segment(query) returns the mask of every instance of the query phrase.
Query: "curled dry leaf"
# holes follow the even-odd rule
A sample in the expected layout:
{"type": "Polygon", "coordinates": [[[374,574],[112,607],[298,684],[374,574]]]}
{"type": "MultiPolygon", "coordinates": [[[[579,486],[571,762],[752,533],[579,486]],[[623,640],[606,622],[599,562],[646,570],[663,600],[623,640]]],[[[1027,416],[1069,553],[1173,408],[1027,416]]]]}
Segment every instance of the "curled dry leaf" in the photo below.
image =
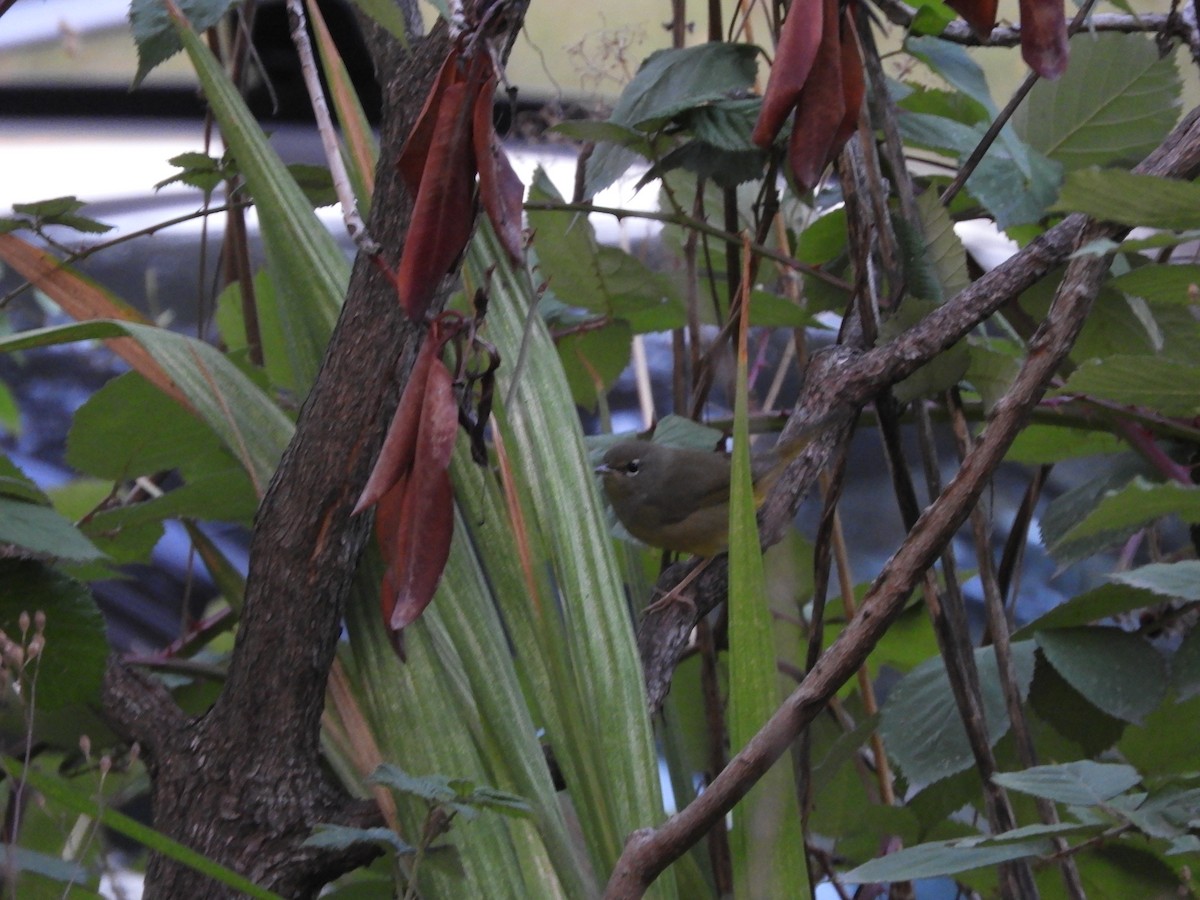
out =
{"type": "Polygon", "coordinates": [[[475,100],[473,130],[475,160],[479,175],[479,192],[484,209],[502,245],[512,261],[519,264],[522,258],[522,203],[524,195],[524,185],[516,174],[495,132],[493,121],[493,103],[497,81],[494,71],[487,80],[475,100]]]}
{"type": "Polygon", "coordinates": [[[840,64],[842,80],[844,113],[842,120],[837,129],[825,163],[832,163],[837,154],[857,129],[858,121],[865,94],[865,79],[855,20],[856,5],[852,0],[842,13],[840,40],[840,64]]]}
{"type": "Polygon", "coordinates": [[[763,97],[763,103],[752,136],[754,143],[763,148],[769,147],[796,106],[816,60],[823,29],[823,16],[827,5],[821,0],[794,0],[789,9],[781,30],[779,43],[763,97]]]}
{"type": "Polygon", "coordinates": [[[381,604],[385,622],[392,631],[399,631],[416,619],[431,601],[448,558],[453,532],[453,499],[448,469],[457,427],[457,410],[450,373],[440,359],[434,359],[429,371],[412,468],[385,497],[376,521],[376,530],[387,566],[381,591],[381,604]]]}
{"type": "Polygon", "coordinates": [[[448,84],[435,86],[441,93],[435,124],[417,191],[412,218],[397,273],[396,284],[401,302],[410,318],[419,320],[423,318],[443,277],[452,271],[468,241],[473,227],[475,173],[471,136],[471,106],[468,98],[472,87],[467,80],[453,80],[448,84]]]}
{"type": "Polygon", "coordinates": [[[796,180],[802,189],[811,189],[817,182],[834,147],[835,137],[846,115],[841,66],[842,54],[838,8],[838,0],[824,0],[821,40],[810,75],[800,95],[788,150],[789,163],[796,180]]]}
{"type": "Polygon", "coordinates": [[[1044,78],[1055,79],[1065,71],[1068,59],[1068,37],[1064,6],[1064,0],[1020,0],[1019,4],[1022,57],[1034,72],[1044,78]]]}
{"type": "Polygon", "coordinates": [[[519,263],[522,256],[521,214],[524,186],[515,173],[495,133],[492,111],[498,77],[492,55],[481,47],[466,53],[457,45],[450,50],[401,153],[397,166],[403,180],[415,199],[412,221],[394,280],[403,306],[411,319],[423,318],[442,278],[453,271],[473,231],[476,209],[476,174],[481,202],[510,258],[519,263]]]}

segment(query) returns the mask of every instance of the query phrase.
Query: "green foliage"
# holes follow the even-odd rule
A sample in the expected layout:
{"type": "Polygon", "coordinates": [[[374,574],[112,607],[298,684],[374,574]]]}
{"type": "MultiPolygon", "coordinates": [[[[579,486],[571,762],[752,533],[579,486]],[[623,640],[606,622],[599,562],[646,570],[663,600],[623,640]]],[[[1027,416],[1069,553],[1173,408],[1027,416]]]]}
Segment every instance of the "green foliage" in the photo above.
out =
{"type": "MultiPolygon", "coordinates": [[[[808,891],[804,842],[831,844],[852,883],[950,876],[983,895],[995,890],[1000,862],[1058,854],[1064,840],[1091,897],[1178,891],[1200,852],[1195,748],[1200,739],[1200,638],[1186,607],[1200,600],[1200,575],[1177,526],[1200,522],[1200,493],[1179,474],[1192,464],[1200,411],[1196,265],[1140,255],[1194,240],[1200,231],[1197,185],[1126,172],[1176,122],[1180,83],[1174,64],[1141,35],[1079,35],[1064,79],[1039,83],[966,182],[967,194],[943,206],[944,164],[963,166],[1000,110],[974,52],[937,37],[952,13],[936,0],[920,4],[901,54],[924,69],[890,85],[914,171],[879,170],[882,188],[911,177],[919,221],[907,222],[897,202],[872,208],[873,226],[891,237],[869,251],[839,180],[814,198],[792,196],[749,138],[761,102],[750,94],[762,54],[754,45],[715,42],[651,55],[603,122],[565,122],[558,132],[599,143],[585,173],[588,197],[642,163],[640,186],[663,182],[661,256],[600,245],[584,210],[569,207],[539,171],[530,192],[531,268],[513,267],[484,226],[466,251],[465,295],[485,286],[491,307],[481,333],[500,353],[488,468],[476,466],[461,440],[453,464],[457,512],[449,565],[432,608],[406,632],[406,665],[378,626],[379,560],[371,549],[352,588],[338,666],[349,690],[329,706],[326,759],[351,792],[388,787],[397,812],[387,828],[320,827],[307,843],[332,850],[371,842],[402,858],[401,887],[428,896],[596,896],[631,832],[663,820],[660,772],[667,768],[678,805],[690,801],[728,740],[735,753],[780,705],[781,671],[799,673],[812,630],[813,546],[801,540],[762,559],[748,475],[750,416],[791,402],[765,389],[775,361],[765,328],[812,329],[818,314],[848,310],[851,295],[888,309],[877,338],[885,343],[955,299],[979,274],[955,226],[980,215],[1029,242],[1061,211],[1167,230],[1121,243],[1096,241],[1080,254],[1118,254],[1058,383],[1007,455],[1015,465],[1065,465],[1072,486],[1035,510],[1033,526],[1075,595],[1014,633],[1015,684],[1041,765],[1021,762],[993,647],[974,649],[988,738],[1020,825],[1004,834],[984,831],[978,776],[926,609],[915,598],[879,642],[859,682],[842,685],[833,714],[816,719],[795,758],[811,768],[804,804],[789,760],[776,765],[734,812],[733,859],[741,892],[784,896],[808,891]],[[674,361],[688,379],[712,363],[708,414],[734,408],[735,477],[729,628],[713,655],[682,662],[656,734],[648,713],[627,601],[645,597],[659,554],[615,548],[576,415],[578,406],[608,415],[608,392],[629,365],[634,336],[673,330],[690,352],[674,361]],[[735,290],[750,296],[749,332],[733,378],[723,340],[735,290]],[[393,762],[369,776],[337,728],[361,722],[363,742],[393,762]],[[1096,587],[1113,545],[1153,551],[1096,587]],[[1038,823],[1032,797],[1056,804],[1061,825],[1038,823]],[[768,244],[772,254],[744,260],[741,234],[768,244]],[[567,787],[560,791],[545,762],[549,749],[567,787]],[[898,838],[907,848],[881,857],[879,847],[898,838]],[[754,283],[735,288],[745,263],[754,283]]],[[[346,258],[312,212],[332,199],[327,170],[283,165],[199,35],[231,9],[228,0],[180,2],[187,23],[172,20],[163,4],[137,1],[130,12],[141,78],[181,47],[187,50],[229,149],[224,156],[181,154],[169,179],[210,193],[234,175],[245,185],[231,200],[255,207],[268,260],[252,284],[264,365],[250,364],[242,287],[229,285],[215,307],[223,349],[143,323],[99,319],[0,337],[0,351],[17,352],[70,341],[132,339],[150,361],[104,386],[75,412],[66,455],[81,479],[48,497],[4,456],[0,463],[0,582],[0,629],[13,638],[27,609],[46,614],[34,709],[5,694],[7,718],[48,746],[67,746],[97,698],[106,652],[102,624],[84,581],[112,575],[112,564],[147,561],[167,520],[180,518],[230,606],[239,609],[244,577],[197,523],[250,521],[294,428],[291,416],[315,379],[350,274],[346,258]],[[170,472],[172,489],[132,504],[130,482],[170,472]]],[[[995,317],[891,388],[901,405],[961,392],[973,427],[995,408],[1027,358],[1029,335],[1051,311],[1063,270],[1053,270],[995,317]]],[[[264,892],[34,767],[20,773],[55,805],[92,817],[247,894],[264,892]]],[[[61,227],[101,233],[75,196],[15,207],[0,233],[61,227]]],[[[29,877],[91,886],[95,873],[28,835],[9,859],[29,877]]],[[[662,896],[703,896],[709,860],[697,848],[652,886],[662,896]]],[[[661,416],[654,440],[711,448],[731,426],[661,416]]],[[[188,673],[163,680],[190,711],[209,702],[216,688],[188,673]]],[[[845,632],[853,587],[825,608],[826,645],[845,632]]],[[[389,896],[395,884],[375,870],[332,896],[389,896]]],[[[361,0],[358,5],[398,36],[407,31],[397,6],[361,0]]],[[[344,127],[372,147],[351,97],[338,98],[344,127]]],[[[220,674],[228,647],[216,642],[188,665],[220,674]]],[[[370,151],[353,159],[353,182],[365,206],[370,151]]],[[[11,432],[19,423],[10,394],[0,391],[0,419],[11,432]]],[[[1048,865],[1037,873],[1045,897],[1062,891],[1048,865]]],[[[82,279],[66,264],[55,275],[74,285],[82,279]]]]}

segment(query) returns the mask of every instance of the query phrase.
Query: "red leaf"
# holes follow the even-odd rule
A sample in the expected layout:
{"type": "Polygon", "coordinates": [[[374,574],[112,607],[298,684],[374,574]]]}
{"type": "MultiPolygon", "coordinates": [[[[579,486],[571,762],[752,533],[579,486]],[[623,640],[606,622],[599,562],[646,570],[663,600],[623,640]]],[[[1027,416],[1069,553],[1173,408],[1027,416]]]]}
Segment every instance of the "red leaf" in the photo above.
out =
{"type": "Polygon", "coordinates": [[[448,472],[442,471],[407,481],[399,532],[395,536],[393,562],[384,578],[384,589],[392,588],[390,595],[381,598],[386,624],[392,631],[398,631],[416,620],[432,600],[448,559],[453,533],[453,492],[448,472]],[[386,611],[391,604],[390,616],[386,611]]]}
{"type": "Polygon", "coordinates": [[[524,185],[516,174],[495,132],[493,121],[493,106],[497,79],[494,71],[488,77],[475,101],[473,131],[475,161],[479,176],[479,188],[482,204],[500,241],[512,261],[519,264],[522,259],[522,202],[524,194],[524,185]]]}
{"type": "Polygon", "coordinates": [[[1055,79],[1065,71],[1068,59],[1067,27],[1063,0],[1020,0],[1019,4],[1022,56],[1031,69],[1043,78],[1055,79]]]}
{"type": "Polygon", "coordinates": [[[997,14],[998,0],[946,0],[947,5],[964,19],[980,37],[987,38],[995,27],[997,14]]]}
{"type": "MultiPolygon", "coordinates": [[[[441,360],[434,357],[429,366],[411,469],[404,472],[380,503],[376,523],[376,531],[387,567],[381,591],[381,605],[386,625],[395,632],[414,621],[431,601],[444,569],[453,533],[453,496],[448,470],[457,429],[457,409],[451,375],[441,360]]],[[[437,335],[431,335],[425,346],[441,346],[437,335]]]]}
{"type": "Polygon", "coordinates": [[[824,0],[822,33],[811,75],[805,84],[800,96],[788,150],[789,162],[798,185],[805,190],[812,188],[818,180],[825,165],[837,131],[845,116],[845,105],[841,69],[841,43],[837,0],[824,0]]]}
{"type": "Polygon", "coordinates": [[[427,337],[420,350],[372,471],[352,513],[356,514],[380,501],[398,481],[412,469],[418,437],[418,432],[431,364],[442,348],[440,343],[427,337]]]}
{"type": "Polygon", "coordinates": [[[780,38],[764,95],[762,107],[752,135],[755,145],[765,148],[771,144],[798,101],[816,60],[823,29],[823,19],[827,6],[820,0],[793,0],[781,29],[780,38]]]}
{"type": "Polygon", "coordinates": [[[458,73],[459,54],[457,48],[451,48],[432,86],[422,109],[409,134],[398,158],[397,167],[410,193],[415,196],[418,192],[422,176],[426,166],[445,90],[455,80],[458,73]]]}
{"type": "Polygon", "coordinates": [[[840,59],[843,93],[844,112],[842,120],[837,128],[825,161],[826,165],[832,163],[839,151],[856,131],[865,91],[864,73],[854,18],[855,14],[855,5],[852,1],[843,12],[840,37],[841,47],[840,59]]]}
{"type": "Polygon", "coordinates": [[[442,278],[452,270],[470,237],[475,216],[474,201],[475,173],[471,138],[472,86],[462,80],[445,85],[440,99],[436,124],[414,206],[412,219],[398,269],[396,281],[401,301],[411,319],[421,320],[442,278]]]}

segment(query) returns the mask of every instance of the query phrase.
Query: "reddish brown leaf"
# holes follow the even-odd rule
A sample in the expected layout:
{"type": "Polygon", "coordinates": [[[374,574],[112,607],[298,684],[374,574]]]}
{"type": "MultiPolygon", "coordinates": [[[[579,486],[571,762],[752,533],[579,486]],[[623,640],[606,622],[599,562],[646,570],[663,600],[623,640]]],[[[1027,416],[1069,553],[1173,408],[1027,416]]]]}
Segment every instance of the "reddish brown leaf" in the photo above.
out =
{"type": "Polygon", "coordinates": [[[828,4],[823,4],[823,0],[793,0],[781,29],[780,38],[764,95],[762,107],[752,135],[755,145],[765,148],[771,144],[791,112],[796,106],[816,60],[823,30],[823,20],[828,4]]]}
{"type": "Polygon", "coordinates": [[[412,469],[422,411],[431,364],[441,349],[441,344],[427,337],[420,350],[372,471],[352,513],[356,514],[380,501],[399,480],[412,469]]]}
{"type": "Polygon", "coordinates": [[[424,105],[398,157],[397,167],[410,193],[416,196],[427,163],[446,89],[454,80],[460,80],[459,67],[459,53],[457,47],[452,47],[448,54],[436,79],[432,85],[424,105]]]}
{"type": "Polygon", "coordinates": [[[458,81],[447,85],[442,93],[436,126],[415,202],[412,219],[398,269],[396,281],[401,301],[411,319],[422,319],[442,278],[452,270],[468,241],[473,227],[475,174],[471,133],[473,96],[467,82],[458,81]]]}
{"type": "Polygon", "coordinates": [[[377,520],[377,532],[389,569],[383,588],[389,595],[381,598],[386,623],[392,630],[399,630],[416,619],[432,599],[447,560],[453,532],[453,499],[448,470],[457,427],[457,410],[450,373],[440,360],[434,360],[429,371],[411,477],[402,479],[403,495],[396,510],[381,504],[381,515],[377,520]]]}
{"type": "Polygon", "coordinates": [[[852,1],[843,12],[840,37],[840,57],[844,110],[843,117],[837,128],[825,161],[826,165],[830,164],[856,130],[863,100],[865,95],[865,80],[855,21],[855,5],[852,1]]]}
{"type": "MultiPolygon", "coordinates": [[[[398,631],[416,620],[432,600],[448,559],[453,533],[454,504],[449,472],[441,471],[427,476],[408,480],[400,530],[396,537],[395,558],[384,579],[385,589],[391,587],[391,611],[384,621],[391,630],[398,631]]],[[[386,608],[389,598],[382,598],[380,603],[386,608]]]]}
{"type": "Polygon", "coordinates": [[[997,14],[998,0],[946,0],[947,5],[964,19],[980,37],[986,38],[995,27],[997,14]]]}
{"type": "Polygon", "coordinates": [[[1043,78],[1054,79],[1060,76],[1066,69],[1068,58],[1067,26],[1064,9],[1064,0],[1020,0],[1019,4],[1022,56],[1031,69],[1043,78]]]}
{"type": "Polygon", "coordinates": [[[497,80],[494,71],[488,77],[475,101],[473,131],[475,161],[479,176],[479,190],[483,207],[504,248],[514,263],[520,264],[522,257],[522,202],[524,194],[524,185],[516,174],[495,132],[493,121],[493,105],[497,80]]]}
{"type": "Polygon", "coordinates": [[[811,73],[801,92],[788,150],[789,163],[798,185],[804,190],[811,189],[817,182],[824,168],[837,131],[845,116],[845,104],[841,70],[841,43],[837,0],[824,0],[821,41],[811,73]]]}

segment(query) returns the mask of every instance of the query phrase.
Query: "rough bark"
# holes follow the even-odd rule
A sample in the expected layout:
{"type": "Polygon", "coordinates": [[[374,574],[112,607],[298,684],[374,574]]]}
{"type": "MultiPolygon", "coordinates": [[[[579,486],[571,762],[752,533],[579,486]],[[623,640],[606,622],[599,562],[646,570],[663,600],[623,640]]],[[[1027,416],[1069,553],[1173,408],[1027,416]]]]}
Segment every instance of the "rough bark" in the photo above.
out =
{"type": "MultiPolygon", "coordinates": [[[[329,851],[300,846],[318,823],[372,824],[378,815],[371,803],[351,798],[320,767],[319,737],[326,682],[339,637],[344,608],[359,557],[369,537],[370,516],[349,517],[371,467],[422,333],[403,317],[392,287],[362,254],[355,265],[345,303],[316,382],[303,407],[295,433],[257,513],[244,608],[226,684],[214,706],[202,717],[187,718],[158,683],[112,659],[105,681],[104,707],[120,733],[141,745],[151,778],[154,824],[161,832],[287,897],[311,897],[330,879],[371,859],[375,850],[329,851]]],[[[443,29],[404,52],[394,48],[395,65],[385,65],[382,149],[369,228],[393,267],[409,221],[410,202],[396,175],[395,158],[446,47],[443,29]]],[[[223,897],[235,894],[188,868],[156,854],[147,868],[146,898],[223,897]]]]}

